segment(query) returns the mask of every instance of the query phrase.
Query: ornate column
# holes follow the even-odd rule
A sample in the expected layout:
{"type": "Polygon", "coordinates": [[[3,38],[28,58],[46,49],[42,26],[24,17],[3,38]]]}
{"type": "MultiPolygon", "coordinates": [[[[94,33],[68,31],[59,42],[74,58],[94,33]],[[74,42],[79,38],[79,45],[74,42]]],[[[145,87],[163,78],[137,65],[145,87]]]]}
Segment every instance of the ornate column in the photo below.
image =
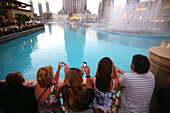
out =
{"type": "Polygon", "coordinates": [[[151,102],[150,109],[150,113],[160,113],[161,111],[161,110],[158,104],[156,97],[156,91],[161,88],[163,87],[170,88],[170,86],[168,84],[168,76],[170,76],[170,48],[162,47],[152,47],[150,48],[149,49],[149,59],[151,64],[150,66],[150,70],[155,76],[155,88],[153,96],[151,102]]]}

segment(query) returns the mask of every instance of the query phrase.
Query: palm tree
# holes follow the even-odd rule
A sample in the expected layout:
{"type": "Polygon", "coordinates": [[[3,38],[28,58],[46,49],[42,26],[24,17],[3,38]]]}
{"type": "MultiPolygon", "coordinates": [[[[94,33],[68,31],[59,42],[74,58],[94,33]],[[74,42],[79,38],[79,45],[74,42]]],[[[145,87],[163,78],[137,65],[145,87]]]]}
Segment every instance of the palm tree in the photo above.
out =
{"type": "Polygon", "coordinates": [[[18,24],[20,27],[21,23],[25,25],[25,22],[28,21],[29,23],[30,19],[27,15],[20,14],[19,12],[19,14],[15,14],[15,21],[16,19],[18,24]]]}

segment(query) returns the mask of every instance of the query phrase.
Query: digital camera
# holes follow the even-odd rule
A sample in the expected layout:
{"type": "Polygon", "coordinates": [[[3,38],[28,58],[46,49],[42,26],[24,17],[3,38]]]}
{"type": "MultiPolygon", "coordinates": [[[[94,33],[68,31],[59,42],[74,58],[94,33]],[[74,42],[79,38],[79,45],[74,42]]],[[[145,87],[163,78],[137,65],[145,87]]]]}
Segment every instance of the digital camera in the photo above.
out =
{"type": "Polygon", "coordinates": [[[83,62],[83,68],[86,68],[87,67],[87,63],[85,62],[83,62]]]}

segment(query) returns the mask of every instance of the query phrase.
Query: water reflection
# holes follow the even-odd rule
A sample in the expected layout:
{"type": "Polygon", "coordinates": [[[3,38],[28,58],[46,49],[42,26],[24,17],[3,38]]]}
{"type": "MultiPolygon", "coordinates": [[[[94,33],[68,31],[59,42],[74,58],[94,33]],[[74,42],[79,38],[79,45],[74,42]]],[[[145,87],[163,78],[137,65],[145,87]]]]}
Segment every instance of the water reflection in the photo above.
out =
{"type": "Polygon", "coordinates": [[[80,68],[82,63],[84,60],[84,54],[85,38],[86,30],[85,28],[73,25],[67,25],[65,24],[63,25],[64,29],[64,35],[65,45],[65,49],[67,53],[68,62],[70,67],[78,67],[80,68]]]}
{"type": "Polygon", "coordinates": [[[25,38],[21,38],[10,41],[6,43],[1,44],[0,47],[1,48],[0,53],[1,56],[0,61],[1,62],[0,67],[0,79],[5,79],[6,75],[10,72],[14,72],[19,71],[23,73],[31,68],[31,60],[30,56],[33,51],[37,50],[37,40],[36,36],[40,33],[44,32],[43,29],[42,31],[29,35],[25,36],[25,38]]]}
{"type": "MultiPolygon", "coordinates": [[[[51,65],[53,68],[54,74],[56,71],[58,66],[57,66],[59,61],[67,61],[67,54],[65,50],[64,30],[62,26],[61,28],[58,24],[53,24],[55,25],[51,25],[52,32],[51,36],[49,32],[42,33],[37,36],[37,41],[38,49],[36,51],[32,52],[31,56],[32,62],[31,60],[32,66],[32,68],[25,73],[25,75],[29,75],[29,73],[32,73],[33,76],[34,74],[33,79],[37,78],[35,76],[37,71],[39,68],[44,66],[51,65]]],[[[63,78],[64,77],[63,72],[65,71],[61,71],[61,78],[63,78]]],[[[49,28],[49,25],[45,25],[45,28],[49,28]]],[[[30,76],[29,78],[31,78],[30,76]]]]}
{"type": "Polygon", "coordinates": [[[51,24],[48,24],[49,32],[51,35],[52,33],[52,29],[51,24]]]}

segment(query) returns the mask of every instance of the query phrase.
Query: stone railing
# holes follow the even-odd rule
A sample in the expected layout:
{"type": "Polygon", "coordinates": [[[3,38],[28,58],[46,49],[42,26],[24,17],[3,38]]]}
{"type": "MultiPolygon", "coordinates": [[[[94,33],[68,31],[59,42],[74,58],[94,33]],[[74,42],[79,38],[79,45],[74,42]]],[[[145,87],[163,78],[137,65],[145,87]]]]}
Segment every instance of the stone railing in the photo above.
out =
{"type": "Polygon", "coordinates": [[[22,36],[27,35],[34,32],[44,29],[44,26],[40,26],[42,27],[39,27],[28,30],[16,33],[8,35],[7,35],[0,37],[0,43],[3,43],[8,41],[11,40],[18,38],[22,36]]]}

